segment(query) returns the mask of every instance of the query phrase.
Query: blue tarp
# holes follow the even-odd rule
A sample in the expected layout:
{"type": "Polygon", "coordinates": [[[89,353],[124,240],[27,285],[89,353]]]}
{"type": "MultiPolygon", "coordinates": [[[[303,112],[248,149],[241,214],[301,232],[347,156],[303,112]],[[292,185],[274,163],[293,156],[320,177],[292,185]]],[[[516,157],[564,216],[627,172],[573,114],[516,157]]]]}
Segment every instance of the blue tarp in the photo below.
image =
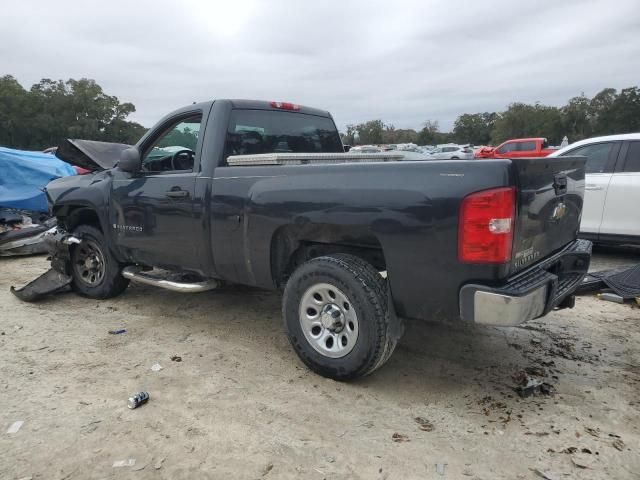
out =
{"type": "Polygon", "coordinates": [[[17,150],[0,147],[0,207],[4,207],[43,212],[48,212],[46,197],[41,189],[53,179],[77,174],[72,166],[60,160],[53,155],[39,152],[17,150]]]}

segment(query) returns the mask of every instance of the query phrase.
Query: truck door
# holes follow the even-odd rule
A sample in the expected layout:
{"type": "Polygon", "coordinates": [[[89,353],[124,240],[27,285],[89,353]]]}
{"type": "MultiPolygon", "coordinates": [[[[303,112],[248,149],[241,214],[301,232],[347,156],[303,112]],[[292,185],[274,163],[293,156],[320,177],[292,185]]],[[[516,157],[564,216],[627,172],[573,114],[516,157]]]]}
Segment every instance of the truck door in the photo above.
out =
{"type": "Polygon", "coordinates": [[[523,141],[515,143],[515,150],[511,152],[509,156],[512,158],[519,158],[536,157],[538,156],[537,145],[536,141],[523,141]]]}
{"type": "Polygon", "coordinates": [[[607,234],[640,237],[640,141],[630,141],[623,144],[619,160],[611,177],[606,197],[600,231],[601,235],[607,234]]]}
{"type": "Polygon", "coordinates": [[[194,194],[197,160],[200,154],[201,143],[199,135],[202,118],[202,112],[190,112],[171,119],[157,129],[157,135],[153,135],[141,147],[141,171],[134,174],[115,171],[110,206],[110,221],[116,243],[131,261],[153,266],[166,267],[197,268],[199,253],[195,251],[198,235],[203,235],[199,222],[194,215],[194,194]]]}
{"type": "Polygon", "coordinates": [[[496,149],[494,158],[510,158],[512,153],[516,150],[516,142],[505,142],[496,149]]]}
{"type": "Polygon", "coordinates": [[[619,143],[613,142],[603,142],[583,146],[566,152],[563,156],[585,156],[587,159],[585,181],[585,188],[583,209],[580,227],[580,232],[595,235],[599,234],[603,216],[605,202],[613,169],[619,148],[619,143]]]}

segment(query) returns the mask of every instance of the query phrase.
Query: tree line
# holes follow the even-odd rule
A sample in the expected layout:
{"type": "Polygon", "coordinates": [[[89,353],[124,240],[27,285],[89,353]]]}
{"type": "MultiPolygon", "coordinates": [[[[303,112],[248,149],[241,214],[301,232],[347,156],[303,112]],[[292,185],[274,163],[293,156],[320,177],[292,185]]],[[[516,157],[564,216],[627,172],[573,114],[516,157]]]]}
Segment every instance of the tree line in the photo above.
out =
{"type": "MultiPolygon", "coordinates": [[[[592,98],[581,95],[570,99],[565,106],[558,107],[539,104],[511,103],[504,112],[465,113],[456,118],[451,132],[442,132],[437,120],[427,120],[420,129],[400,129],[379,119],[346,126],[346,131],[341,133],[344,144],[362,144],[414,143],[422,145],[452,142],[477,145],[498,144],[507,139],[522,137],[547,137],[551,145],[558,145],[566,134],[571,142],[592,136],[640,131],[640,90],[637,86],[618,90],[606,87],[592,98]]],[[[84,78],[80,79],[59,80],[43,79],[26,91],[12,75],[0,76],[0,146],[38,150],[58,145],[66,138],[79,138],[133,144],[145,133],[146,127],[125,119],[136,110],[130,102],[121,103],[117,97],[106,94],[94,80],[84,78]]]]}
{"type": "Polygon", "coordinates": [[[43,79],[26,91],[12,75],[0,76],[0,146],[36,150],[59,145],[65,138],[76,138],[133,144],[146,132],[146,128],[139,124],[125,119],[136,110],[132,103],[121,103],[117,97],[108,95],[103,90],[94,80],[83,78],[79,80],[71,79],[66,81],[43,79]]]}
{"type": "Polygon", "coordinates": [[[478,145],[497,145],[508,139],[527,137],[546,137],[551,145],[559,145],[565,135],[572,142],[594,136],[635,132],[640,132],[640,89],[636,87],[623,88],[620,92],[613,88],[605,88],[592,98],[588,98],[584,94],[571,98],[566,105],[560,107],[512,102],[504,112],[465,113],[456,118],[451,132],[441,132],[437,121],[427,120],[420,130],[408,129],[397,129],[391,124],[387,124],[380,120],[373,120],[357,124],[346,125],[346,132],[341,133],[344,144],[365,144],[414,143],[421,145],[432,145],[451,142],[478,145]]]}

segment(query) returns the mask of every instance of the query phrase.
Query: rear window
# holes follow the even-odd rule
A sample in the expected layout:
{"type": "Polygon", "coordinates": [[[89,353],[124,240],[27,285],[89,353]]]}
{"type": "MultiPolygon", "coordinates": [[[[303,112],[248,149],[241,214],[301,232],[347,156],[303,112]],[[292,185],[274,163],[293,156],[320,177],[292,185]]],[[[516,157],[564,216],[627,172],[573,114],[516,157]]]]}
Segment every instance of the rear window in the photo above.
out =
{"type": "Polygon", "coordinates": [[[232,110],[225,146],[225,157],[232,155],[243,155],[273,153],[345,153],[338,132],[331,118],[312,115],[279,111],[257,110],[232,110]]]}

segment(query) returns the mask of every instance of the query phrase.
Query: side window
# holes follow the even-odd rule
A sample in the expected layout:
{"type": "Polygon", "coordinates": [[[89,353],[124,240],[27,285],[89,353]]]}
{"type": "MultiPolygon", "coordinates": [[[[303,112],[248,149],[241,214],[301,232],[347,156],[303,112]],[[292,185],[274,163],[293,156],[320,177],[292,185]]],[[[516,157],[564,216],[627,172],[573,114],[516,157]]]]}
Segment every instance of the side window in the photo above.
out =
{"type": "Polygon", "coordinates": [[[633,141],[635,142],[630,142],[627,153],[625,159],[623,170],[625,172],[636,172],[640,173],[640,141],[633,141]]]}
{"type": "Polygon", "coordinates": [[[586,173],[601,173],[605,172],[606,167],[611,151],[614,146],[614,142],[601,143],[588,145],[566,152],[561,156],[587,156],[586,173]]]}
{"type": "Polygon", "coordinates": [[[516,144],[518,148],[516,149],[519,151],[534,151],[536,150],[536,146],[535,142],[520,142],[516,144]]]}
{"type": "Polygon", "coordinates": [[[156,139],[150,147],[146,149],[142,157],[142,170],[148,172],[185,171],[193,171],[195,154],[202,119],[202,115],[194,115],[180,120],[168,127],[160,137],[156,139]]]}
{"type": "Polygon", "coordinates": [[[502,154],[510,152],[514,150],[515,150],[516,144],[512,142],[502,145],[497,151],[497,153],[502,154]]]}

